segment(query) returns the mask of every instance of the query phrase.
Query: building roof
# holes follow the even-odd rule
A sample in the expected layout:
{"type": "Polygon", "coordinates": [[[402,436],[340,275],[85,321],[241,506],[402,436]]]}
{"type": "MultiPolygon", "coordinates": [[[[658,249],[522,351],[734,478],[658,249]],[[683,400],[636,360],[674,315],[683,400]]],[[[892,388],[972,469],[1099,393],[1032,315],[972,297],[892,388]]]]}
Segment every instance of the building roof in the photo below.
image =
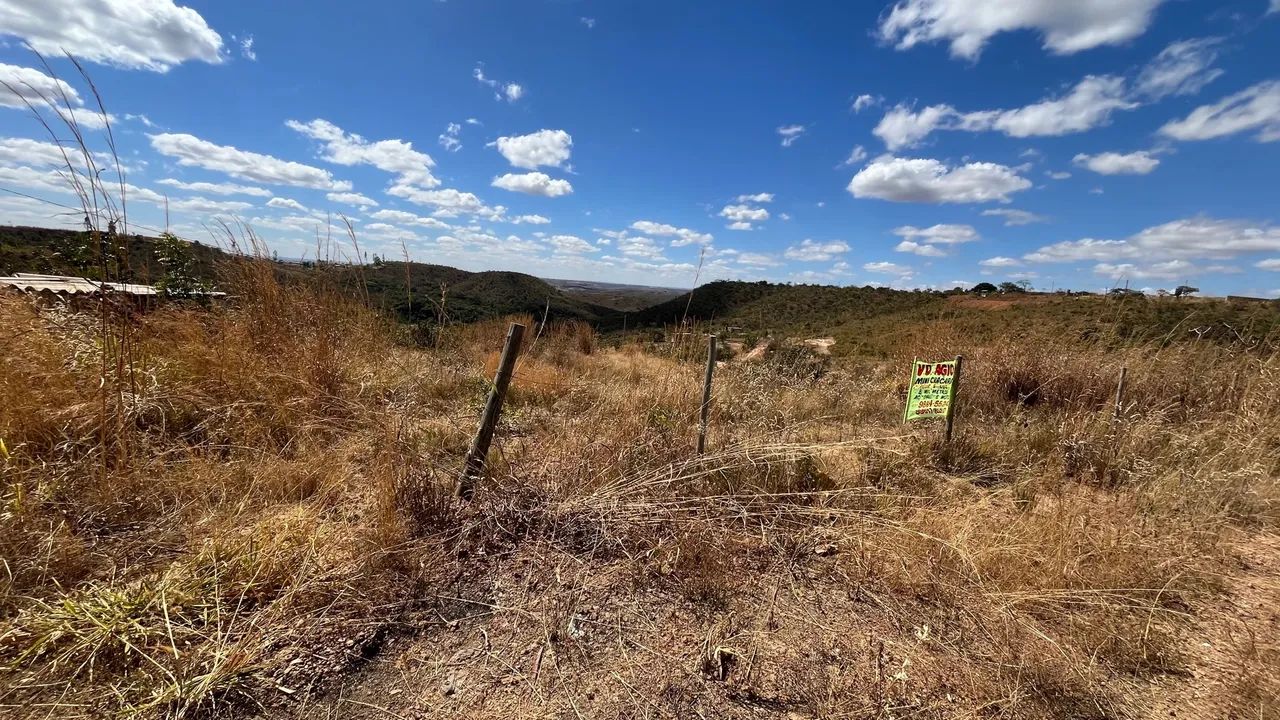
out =
{"type": "MultiPolygon", "coordinates": [[[[11,287],[23,292],[37,293],[48,292],[71,295],[94,294],[102,291],[119,293],[137,296],[155,296],[160,293],[154,286],[142,284],[111,282],[103,282],[81,277],[49,275],[26,273],[18,273],[12,276],[0,277],[0,287],[11,287]]],[[[223,296],[221,292],[198,293],[213,296],[223,296]]]]}

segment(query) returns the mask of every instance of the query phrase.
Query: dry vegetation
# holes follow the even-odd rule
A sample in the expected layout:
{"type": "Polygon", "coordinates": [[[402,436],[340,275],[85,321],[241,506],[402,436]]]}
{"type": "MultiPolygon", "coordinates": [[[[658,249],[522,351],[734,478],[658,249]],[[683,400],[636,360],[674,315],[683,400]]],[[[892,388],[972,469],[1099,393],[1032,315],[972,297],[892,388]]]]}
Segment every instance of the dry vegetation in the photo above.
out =
{"type": "Polygon", "coordinates": [[[483,401],[504,333],[503,321],[454,327],[429,351],[398,343],[400,331],[356,302],[324,292],[280,285],[265,265],[248,260],[226,269],[237,303],[210,310],[171,306],[140,316],[121,308],[79,313],[0,296],[0,463],[0,714],[15,717],[757,717],[1147,717],[1275,717],[1279,707],[1274,534],[1280,510],[1280,355],[1206,344],[1118,352],[1046,342],[971,347],[965,338],[934,334],[933,346],[903,346],[893,362],[818,359],[800,351],[724,363],[717,374],[709,455],[692,459],[701,377],[701,347],[603,346],[586,325],[547,327],[523,354],[484,482],[465,508],[449,492],[483,401]],[[936,427],[899,425],[908,358],[967,354],[957,442],[940,446],[936,427]],[[1119,420],[1112,417],[1113,384],[1119,366],[1129,366],[1130,388],[1119,420]]]}

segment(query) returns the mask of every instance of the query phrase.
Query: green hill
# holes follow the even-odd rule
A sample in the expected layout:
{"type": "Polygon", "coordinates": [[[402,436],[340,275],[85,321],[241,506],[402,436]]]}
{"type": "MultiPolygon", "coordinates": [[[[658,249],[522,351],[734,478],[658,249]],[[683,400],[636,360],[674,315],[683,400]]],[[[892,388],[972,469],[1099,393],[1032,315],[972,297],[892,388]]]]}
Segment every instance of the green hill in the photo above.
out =
{"type": "MultiPolygon", "coordinates": [[[[389,310],[402,320],[414,322],[433,322],[443,295],[446,318],[451,322],[470,322],[486,318],[517,313],[528,313],[541,317],[548,307],[551,319],[576,319],[597,323],[615,314],[613,310],[574,298],[536,277],[516,272],[492,271],[473,273],[446,266],[409,263],[407,279],[405,262],[382,262],[377,265],[362,268],[372,305],[389,310]]],[[[349,285],[354,279],[355,269],[346,269],[344,274],[349,285]]]]}
{"type": "Polygon", "coordinates": [[[772,330],[792,334],[810,332],[830,332],[836,324],[940,303],[940,296],[930,293],[893,290],[887,288],[776,284],[764,282],[716,281],[634,315],[637,324],[667,324],[680,322],[685,316],[700,321],[722,321],[761,331],[772,330]]]}
{"type": "MultiPolygon", "coordinates": [[[[549,302],[552,319],[577,319],[597,323],[615,314],[614,310],[572,297],[537,277],[515,272],[470,272],[446,266],[410,263],[396,262],[359,266],[272,261],[278,275],[297,282],[329,282],[350,293],[367,292],[371,306],[390,312],[398,319],[409,322],[435,322],[442,293],[448,322],[468,322],[515,313],[530,313],[541,317],[549,302]]],[[[82,231],[10,226],[0,226],[0,276],[22,272],[102,278],[101,265],[89,248],[89,234],[82,231]]],[[[129,282],[153,283],[164,274],[155,252],[156,239],[144,236],[130,236],[119,241],[128,260],[112,277],[129,282]]],[[[235,257],[218,247],[192,242],[193,272],[200,279],[217,283],[222,277],[222,269],[235,257]]]]}
{"type": "MultiPolygon", "coordinates": [[[[83,231],[16,226],[0,226],[0,275],[12,275],[16,273],[33,273],[86,277],[103,280],[101,260],[91,250],[88,233],[83,231]]],[[[138,235],[131,235],[118,241],[127,260],[119,275],[111,271],[112,277],[127,282],[152,283],[164,273],[155,254],[155,238],[138,235]]],[[[218,247],[192,242],[193,269],[199,278],[212,281],[216,278],[218,262],[227,256],[218,247]]]]}
{"type": "Polygon", "coordinates": [[[1280,303],[1231,299],[1154,297],[1134,295],[1120,297],[1079,294],[1017,293],[982,297],[960,292],[908,291],[877,287],[846,287],[719,281],[629,316],[629,327],[674,325],[685,318],[736,334],[800,338],[828,336],[836,338],[835,353],[883,355],[904,336],[948,338],[953,337],[990,341],[1002,338],[1056,342],[1102,342],[1107,343],[1212,341],[1251,347],[1280,345],[1280,303]]]}

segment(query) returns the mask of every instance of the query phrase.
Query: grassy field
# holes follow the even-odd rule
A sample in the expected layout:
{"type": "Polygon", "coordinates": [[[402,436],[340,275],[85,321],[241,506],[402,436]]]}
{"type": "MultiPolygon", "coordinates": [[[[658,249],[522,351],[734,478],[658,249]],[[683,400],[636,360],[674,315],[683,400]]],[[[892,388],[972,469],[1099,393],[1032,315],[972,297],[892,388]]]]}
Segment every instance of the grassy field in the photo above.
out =
{"type": "Polygon", "coordinates": [[[1280,355],[1266,342],[1225,338],[1167,343],[1125,337],[1113,315],[1094,318],[1105,332],[1067,336],[1022,325],[1019,310],[979,313],[994,331],[976,334],[965,319],[902,309],[893,343],[882,333],[873,352],[825,358],[784,343],[717,368],[708,455],[694,458],[704,339],[651,345],[645,336],[601,338],[579,321],[529,331],[486,475],[469,505],[450,493],[493,374],[508,319],[451,326],[429,350],[352,296],[282,279],[266,261],[242,260],[224,267],[223,283],[236,302],[209,310],[172,305],[144,315],[106,308],[80,314],[0,295],[0,462],[4,463],[0,505],[0,713],[7,717],[523,718],[564,717],[990,718],[1275,717],[1280,711],[1280,542],[1280,355]],[[936,424],[900,425],[909,358],[967,356],[955,442],[943,445],[936,424]],[[1119,367],[1130,379],[1118,417],[1112,408],[1119,367]]]}

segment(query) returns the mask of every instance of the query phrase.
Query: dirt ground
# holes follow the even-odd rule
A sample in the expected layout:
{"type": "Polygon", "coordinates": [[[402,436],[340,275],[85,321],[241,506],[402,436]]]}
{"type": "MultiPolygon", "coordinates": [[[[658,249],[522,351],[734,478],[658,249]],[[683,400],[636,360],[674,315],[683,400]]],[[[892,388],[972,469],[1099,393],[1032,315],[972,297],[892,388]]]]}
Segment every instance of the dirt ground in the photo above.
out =
{"type": "Polygon", "coordinates": [[[1185,675],[1163,677],[1149,688],[1150,711],[1143,717],[1201,720],[1232,717],[1249,718],[1270,718],[1280,711],[1280,697],[1268,697],[1265,687],[1256,688],[1258,706],[1248,708],[1225,708],[1221,703],[1228,688],[1257,683],[1256,673],[1280,669],[1280,536],[1261,535],[1240,543],[1237,556],[1238,566],[1225,576],[1227,595],[1222,604],[1200,609],[1195,633],[1189,641],[1186,650],[1187,667],[1185,675]]]}
{"type": "MultiPolygon", "coordinates": [[[[335,678],[328,689],[312,696],[280,677],[280,703],[263,713],[270,720],[325,718],[580,718],[1039,717],[1035,707],[1017,694],[991,699],[974,694],[1001,671],[986,660],[1000,639],[984,633],[976,620],[920,598],[881,597],[844,572],[843,558],[861,551],[846,540],[828,543],[819,535],[785,567],[768,560],[734,567],[728,587],[685,587],[673,573],[661,582],[636,583],[637,566],[625,557],[593,557],[540,542],[497,551],[472,563],[475,576],[458,578],[455,589],[424,600],[415,620],[388,639],[348,638],[341,646],[353,671],[335,678]]],[[[1071,717],[1182,718],[1274,718],[1280,698],[1266,696],[1267,683],[1258,683],[1257,707],[1223,707],[1226,686],[1256,681],[1251,673],[1276,672],[1280,635],[1280,537],[1263,535],[1241,540],[1234,565],[1224,577],[1227,601],[1192,610],[1196,616],[1181,671],[1122,682],[1124,714],[1106,714],[1082,694],[1071,717]]]]}

